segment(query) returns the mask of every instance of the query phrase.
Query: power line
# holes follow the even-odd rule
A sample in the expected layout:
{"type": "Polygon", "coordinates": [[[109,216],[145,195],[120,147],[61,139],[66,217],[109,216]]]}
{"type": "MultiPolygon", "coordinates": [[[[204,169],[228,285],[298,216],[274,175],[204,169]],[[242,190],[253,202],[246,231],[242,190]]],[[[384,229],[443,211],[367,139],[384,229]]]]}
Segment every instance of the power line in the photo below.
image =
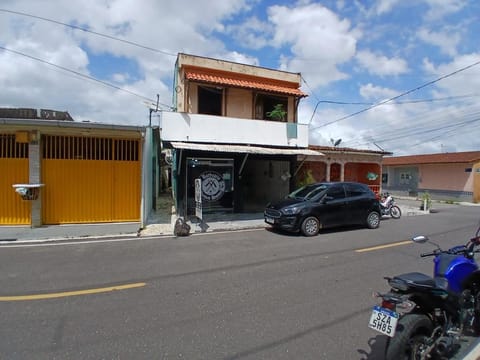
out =
{"type": "Polygon", "coordinates": [[[0,9],[0,12],[4,12],[32,18],[37,19],[44,21],[53,23],[74,29],[74,30],[78,30],[89,33],[106,38],[112,40],[118,41],[126,44],[144,49],[155,52],[170,56],[176,57],[177,54],[172,53],[154,48],[131,41],[123,39],[113,36],[94,31],[74,25],[65,23],[55,20],[27,13],[10,10],[4,9],[0,9]]]}
{"type": "MultiPolygon", "coordinates": [[[[0,49],[9,52],[46,64],[55,67],[64,71],[72,73],[78,76],[92,81],[97,82],[105,86],[113,88],[117,90],[125,92],[144,100],[155,103],[157,101],[152,99],[129,90],[120,87],[107,82],[85,74],[79,72],[56,64],[15,50],[10,49],[0,46],[0,49]]],[[[159,104],[171,110],[171,106],[161,103],[159,104]]]]}
{"type": "Polygon", "coordinates": [[[352,117],[372,109],[390,102],[404,96],[414,92],[431,85],[442,80],[457,74],[473,67],[480,64],[480,60],[476,62],[450,73],[424,84],[417,87],[409,90],[391,98],[356,112],[338,119],[310,129],[311,130],[315,130],[322,127],[345,120],[352,117]]]}
{"type": "MultiPolygon", "coordinates": [[[[466,114],[458,121],[452,123],[450,118],[444,120],[435,127],[428,126],[431,122],[412,128],[410,127],[405,127],[401,129],[394,129],[388,133],[383,133],[383,138],[375,138],[374,141],[381,143],[390,142],[414,136],[433,133],[442,131],[442,133],[422,141],[422,143],[443,137],[448,133],[450,133],[460,128],[480,121],[480,111],[476,111],[470,114],[466,114]]],[[[357,144],[357,146],[369,145],[372,141],[371,139],[367,142],[362,143],[359,141],[353,142],[350,146],[357,144]]],[[[345,142],[350,144],[350,141],[345,142]]]]}

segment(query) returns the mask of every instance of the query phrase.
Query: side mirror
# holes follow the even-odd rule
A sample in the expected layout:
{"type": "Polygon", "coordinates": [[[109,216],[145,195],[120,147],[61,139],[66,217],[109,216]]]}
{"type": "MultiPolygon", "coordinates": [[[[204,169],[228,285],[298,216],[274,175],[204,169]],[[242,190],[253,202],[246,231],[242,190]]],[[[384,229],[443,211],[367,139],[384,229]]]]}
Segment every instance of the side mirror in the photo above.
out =
{"type": "Polygon", "coordinates": [[[412,240],[412,241],[416,243],[425,243],[429,241],[429,239],[428,237],[423,235],[418,235],[420,236],[416,236],[410,239],[412,240]]]}

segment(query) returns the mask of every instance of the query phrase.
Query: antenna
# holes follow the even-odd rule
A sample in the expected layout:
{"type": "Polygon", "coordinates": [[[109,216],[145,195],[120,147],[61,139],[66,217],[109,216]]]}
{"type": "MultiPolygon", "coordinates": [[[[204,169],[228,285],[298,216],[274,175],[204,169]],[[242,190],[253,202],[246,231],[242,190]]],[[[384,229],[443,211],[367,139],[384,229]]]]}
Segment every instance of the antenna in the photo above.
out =
{"type": "Polygon", "coordinates": [[[156,104],[155,104],[148,102],[144,102],[149,108],[149,127],[151,127],[152,113],[153,112],[158,112],[159,100],[159,94],[157,94],[157,100],[156,104]],[[153,105],[154,107],[151,106],[153,105]]]}
{"type": "Polygon", "coordinates": [[[382,151],[385,152],[385,150],[379,146],[379,145],[374,142],[373,143],[374,145],[382,151]]]}

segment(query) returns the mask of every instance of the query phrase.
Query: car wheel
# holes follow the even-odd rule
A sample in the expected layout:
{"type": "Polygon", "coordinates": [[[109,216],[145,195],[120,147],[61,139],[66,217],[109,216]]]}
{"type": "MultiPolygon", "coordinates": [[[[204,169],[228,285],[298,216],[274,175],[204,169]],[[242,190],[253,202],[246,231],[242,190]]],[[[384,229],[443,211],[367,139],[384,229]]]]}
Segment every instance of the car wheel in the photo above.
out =
{"type": "Polygon", "coordinates": [[[373,229],[375,229],[379,227],[380,221],[380,215],[378,212],[374,211],[373,211],[368,214],[366,222],[368,228],[373,229]]]}
{"type": "Polygon", "coordinates": [[[301,232],[306,236],[313,236],[317,235],[320,229],[320,224],[319,220],[315,217],[314,216],[310,216],[306,218],[302,221],[301,228],[301,232]]]}

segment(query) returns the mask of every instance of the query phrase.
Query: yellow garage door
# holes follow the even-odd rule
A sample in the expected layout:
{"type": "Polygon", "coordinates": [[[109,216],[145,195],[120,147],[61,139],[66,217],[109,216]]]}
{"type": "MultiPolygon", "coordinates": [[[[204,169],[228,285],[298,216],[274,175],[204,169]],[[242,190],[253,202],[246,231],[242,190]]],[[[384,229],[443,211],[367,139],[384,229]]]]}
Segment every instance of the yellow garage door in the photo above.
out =
{"type": "Polygon", "coordinates": [[[13,184],[24,183],[29,183],[28,143],[23,143],[17,142],[14,134],[0,134],[0,225],[21,225],[30,224],[31,214],[31,206],[30,201],[24,200],[14,191],[13,184]]]}
{"type": "Polygon", "coordinates": [[[43,189],[43,221],[48,224],[140,221],[141,183],[140,141],[136,139],[121,139],[63,136],[44,136],[42,143],[42,181],[45,185],[43,189]]]}

